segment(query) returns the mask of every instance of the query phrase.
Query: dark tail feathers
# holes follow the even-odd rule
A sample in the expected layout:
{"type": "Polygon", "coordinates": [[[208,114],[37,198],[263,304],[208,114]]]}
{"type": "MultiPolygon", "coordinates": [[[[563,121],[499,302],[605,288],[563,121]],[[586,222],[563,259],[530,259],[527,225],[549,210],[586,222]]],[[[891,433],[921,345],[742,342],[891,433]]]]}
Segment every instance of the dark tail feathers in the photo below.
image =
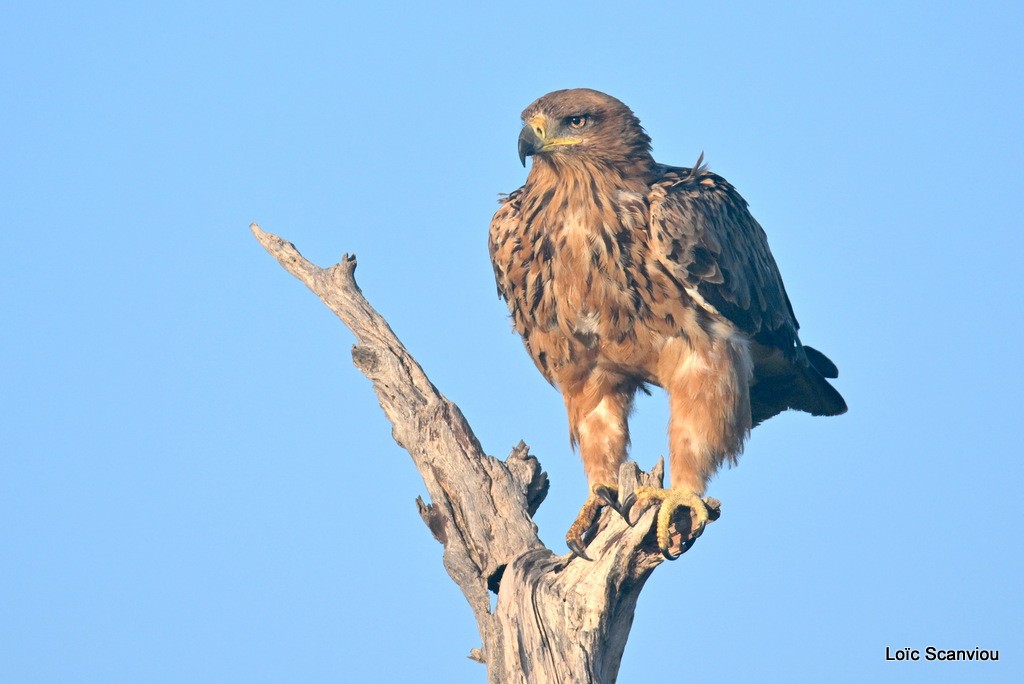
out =
{"type": "Polygon", "coordinates": [[[805,345],[803,348],[808,360],[814,368],[825,378],[833,379],[838,378],[838,368],[829,358],[819,351],[811,347],[805,345]]]}
{"type": "Polygon", "coordinates": [[[825,379],[838,377],[838,370],[834,363],[818,350],[804,346],[809,366],[792,365],[793,373],[762,378],[750,389],[752,420],[754,426],[788,409],[800,410],[816,416],[831,416],[843,414],[849,409],[841,394],[825,379]]]}

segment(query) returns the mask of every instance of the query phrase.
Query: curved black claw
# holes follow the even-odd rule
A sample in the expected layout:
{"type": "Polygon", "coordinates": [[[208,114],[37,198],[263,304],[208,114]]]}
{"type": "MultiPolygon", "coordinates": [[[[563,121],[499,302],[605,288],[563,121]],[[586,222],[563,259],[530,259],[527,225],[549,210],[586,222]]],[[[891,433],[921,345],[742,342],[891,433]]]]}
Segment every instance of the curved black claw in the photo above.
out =
{"type": "Polygon", "coordinates": [[[579,541],[575,539],[567,539],[566,542],[569,549],[576,556],[587,561],[593,561],[585,552],[579,541]]]}
{"type": "Polygon", "coordinates": [[[631,520],[630,515],[632,507],[636,502],[637,498],[636,494],[631,492],[621,504],[619,511],[622,516],[628,525],[631,527],[635,526],[635,522],[631,520]]]}
{"type": "Polygon", "coordinates": [[[691,543],[701,536],[704,532],[707,524],[707,520],[701,522],[697,528],[691,532],[691,543]]]}
{"type": "Polygon", "coordinates": [[[603,501],[603,503],[621,514],[623,513],[619,504],[616,491],[604,485],[598,485],[593,490],[593,494],[603,501]]]}
{"type": "Polygon", "coordinates": [[[599,485],[593,489],[594,496],[598,497],[604,504],[614,510],[631,526],[633,525],[629,518],[630,509],[636,500],[635,494],[631,493],[624,501],[620,502],[618,498],[618,494],[617,489],[603,485],[599,485]]]}
{"type": "Polygon", "coordinates": [[[675,560],[688,551],[693,545],[698,537],[703,532],[703,526],[700,532],[695,534],[694,536],[682,543],[678,554],[673,554],[667,549],[662,547],[660,550],[665,558],[670,561],[675,560]]]}

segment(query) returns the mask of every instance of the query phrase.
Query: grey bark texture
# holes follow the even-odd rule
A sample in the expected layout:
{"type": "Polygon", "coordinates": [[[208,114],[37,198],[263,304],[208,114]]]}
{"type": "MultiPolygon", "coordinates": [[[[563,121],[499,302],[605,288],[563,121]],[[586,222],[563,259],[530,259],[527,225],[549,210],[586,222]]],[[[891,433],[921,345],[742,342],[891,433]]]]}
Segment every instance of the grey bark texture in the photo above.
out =
{"type": "MultiPolygon", "coordinates": [[[[357,368],[371,380],[381,406],[393,426],[392,436],[410,455],[424,481],[431,503],[417,499],[420,514],[433,536],[444,546],[443,565],[466,597],[475,616],[483,645],[471,651],[470,657],[486,665],[490,684],[610,684],[615,683],[639,595],[650,573],[664,560],[654,536],[655,510],[646,511],[631,528],[615,511],[605,510],[590,533],[587,553],[594,561],[556,554],[541,543],[532,516],[549,491],[547,475],[522,441],[504,460],[486,454],[458,407],[437,390],[382,317],[369,304],[354,280],[356,258],[346,254],[338,264],[323,269],[307,261],[290,243],[251,224],[250,228],[261,245],[290,273],[307,285],[357,337],[351,355],[357,368]],[[492,612],[490,592],[497,593],[496,606],[492,612]]],[[[620,470],[620,495],[624,497],[639,485],[662,486],[663,463],[647,474],[630,462],[620,470]]]]}

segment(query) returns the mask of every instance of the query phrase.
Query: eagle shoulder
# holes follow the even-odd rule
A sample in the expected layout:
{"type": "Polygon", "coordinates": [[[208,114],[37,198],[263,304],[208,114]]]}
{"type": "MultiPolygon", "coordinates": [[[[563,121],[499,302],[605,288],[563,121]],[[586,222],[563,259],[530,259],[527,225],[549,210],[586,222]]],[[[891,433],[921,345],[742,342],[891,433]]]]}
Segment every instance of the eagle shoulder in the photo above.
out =
{"type": "Polygon", "coordinates": [[[656,253],[696,302],[708,306],[758,343],[782,350],[788,358],[805,362],[797,333],[799,327],[764,231],[750,213],[746,202],[728,181],[703,167],[700,158],[693,168],[662,166],[659,178],[652,184],[650,196],[651,239],[656,253]]]}

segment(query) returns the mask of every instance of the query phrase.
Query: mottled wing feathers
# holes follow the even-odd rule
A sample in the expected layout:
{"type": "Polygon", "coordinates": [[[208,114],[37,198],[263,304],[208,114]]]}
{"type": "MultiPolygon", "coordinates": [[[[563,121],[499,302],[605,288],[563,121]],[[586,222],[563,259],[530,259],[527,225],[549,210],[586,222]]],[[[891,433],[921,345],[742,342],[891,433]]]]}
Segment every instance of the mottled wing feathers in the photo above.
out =
{"type": "Polygon", "coordinates": [[[490,226],[488,244],[499,296],[507,301],[509,299],[508,284],[505,268],[509,262],[515,245],[508,244],[510,239],[515,239],[519,220],[519,206],[518,197],[523,188],[520,188],[506,196],[501,197],[499,210],[495,213],[490,226]]]}
{"type": "Polygon", "coordinates": [[[498,295],[506,301],[512,301],[514,283],[510,278],[509,270],[514,267],[516,254],[522,250],[521,237],[518,230],[520,218],[518,197],[523,189],[519,189],[500,199],[501,205],[492,220],[489,233],[489,251],[494,271],[498,295]]]}
{"type": "Polygon", "coordinates": [[[745,201],[725,179],[700,167],[693,169],[665,167],[662,177],[651,189],[651,232],[655,250],[675,265],[677,278],[684,283],[690,296],[709,305],[760,344],[784,350],[787,356],[807,363],[798,342],[797,331],[799,327],[763,230],[749,212],[745,201]]]}
{"type": "MultiPolygon", "coordinates": [[[[515,304],[525,292],[516,293],[517,283],[529,289],[531,282],[532,255],[524,252],[523,237],[521,229],[520,198],[523,191],[522,187],[500,199],[501,205],[492,220],[489,233],[489,250],[499,296],[508,303],[515,329],[521,336],[526,350],[548,382],[555,384],[544,351],[531,346],[531,326],[527,310],[515,304]]],[[[534,283],[531,298],[544,293],[543,283],[534,283]]]]}
{"type": "Polygon", "coordinates": [[[661,178],[651,190],[651,232],[658,251],[676,266],[676,277],[685,284],[688,295],[699,304],[708,304],[754,341],[755,381],[750,394],[753,425],[789,408],[817,415],[839,415],[848,409],[842,397],[825,379],[838,377],[838,369],[822,352],[800,345],[797,331],[799,327],[763,230],[749,212],[745,200],[722,177],[701,169],[699,162],[695,169],[665,167],[661,178]]]}

